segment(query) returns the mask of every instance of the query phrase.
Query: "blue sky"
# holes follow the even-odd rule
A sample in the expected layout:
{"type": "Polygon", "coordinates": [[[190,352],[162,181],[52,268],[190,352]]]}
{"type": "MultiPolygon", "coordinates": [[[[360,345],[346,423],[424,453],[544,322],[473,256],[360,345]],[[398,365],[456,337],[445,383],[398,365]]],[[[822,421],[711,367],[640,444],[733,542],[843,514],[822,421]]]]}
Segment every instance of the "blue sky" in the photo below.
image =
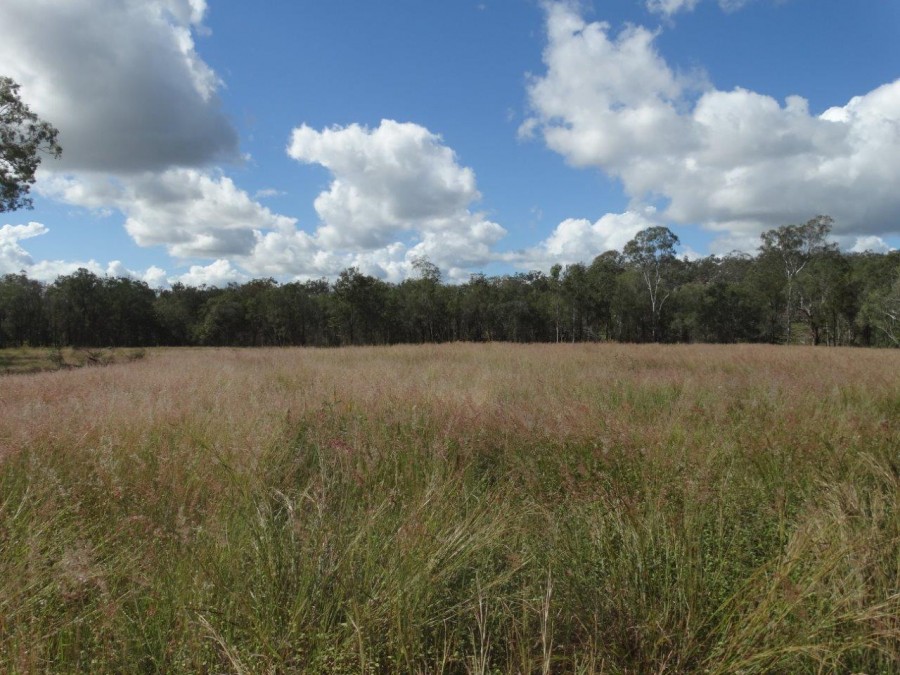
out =
{"type": "Polygon", "coordinates": [[[127,274],[161,287],[176,282],[218,284],[269,275],[281,279],[332,277],[350,265],[394,282],[412,273],[412,260],[427,255],[453,281],[477,272],[502,273],[589,260],[611,247],[619,249],[641,228],[664,224],[678,234],[688,256],[754,250],[762,230],[826,213],[835,217],[835,239],[845,250],[885,250],[900,246],[900,54],[900,4],[892,0],[589,0],[580,3],[527,0],[249,3],[208,0],[7,0],[0,7],[0,72],[20,81],[25,102],[60,129],[64,159],[44,161],[35,193],[35,210],[0,214],[0,274],[21,270],[46,280],[84,265],[98,273],[127,274]]]}

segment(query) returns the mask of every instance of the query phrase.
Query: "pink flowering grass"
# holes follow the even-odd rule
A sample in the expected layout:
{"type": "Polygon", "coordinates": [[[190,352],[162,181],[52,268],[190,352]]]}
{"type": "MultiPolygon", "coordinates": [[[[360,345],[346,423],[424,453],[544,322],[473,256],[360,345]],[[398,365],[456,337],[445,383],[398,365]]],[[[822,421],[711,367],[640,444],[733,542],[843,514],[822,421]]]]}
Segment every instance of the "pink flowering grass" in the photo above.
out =
{"type": "Polygon", "coordinates": [[[153,350],[130,364],[0,377],[0,671],[417,673],[646,672],[891,672],[900,655],[900,351],[749,346],[453,345],[379,348],[153,350]]]}

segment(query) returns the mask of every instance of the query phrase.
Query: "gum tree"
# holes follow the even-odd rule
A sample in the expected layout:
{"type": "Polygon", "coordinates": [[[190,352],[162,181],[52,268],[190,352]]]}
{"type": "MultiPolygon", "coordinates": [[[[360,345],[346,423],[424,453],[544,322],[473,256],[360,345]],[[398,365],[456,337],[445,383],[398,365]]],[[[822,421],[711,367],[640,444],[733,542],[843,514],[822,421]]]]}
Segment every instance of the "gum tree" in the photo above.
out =
{"type": "Polygon", "coordinates": [[[760,251],[763,261],[773,261],[780,269],[784,276],[784,290],[786,298],[785,320],[786,324],[786,341],[789,345],[792,341],[792,330],[794,298],[798,277],[808,265],[815,255],[836,249],[834,245],[826,242],[834,221],[830,216],[819,215],[801,225],[785,225],[763,233],[760,251]]]}
{"type": "Polygon", "coordinates": [[[9,77],[0,76],[0,212],[32,207],[32,200],[28,195],[31,186],[35,181],[35,173],[44,154],[59,158],[62,151],[57,141],[58,130],[49,123],[39,119],[19,97],[20,86],[9,77]]]}
{"type": "Polygon", "coordinates": [[[664,304],[671,294],[673,285],[675,268],[677,264],[676,249],[679,243],[678,237],[666,227],[656,226],[638,232],[634,239],[628,242],[623,249],[623,256],[628,265],[637,270],[648,293],[651,309],[651,321],[652,341],[657,341],[659,337],[659,323],[664,304]]]}

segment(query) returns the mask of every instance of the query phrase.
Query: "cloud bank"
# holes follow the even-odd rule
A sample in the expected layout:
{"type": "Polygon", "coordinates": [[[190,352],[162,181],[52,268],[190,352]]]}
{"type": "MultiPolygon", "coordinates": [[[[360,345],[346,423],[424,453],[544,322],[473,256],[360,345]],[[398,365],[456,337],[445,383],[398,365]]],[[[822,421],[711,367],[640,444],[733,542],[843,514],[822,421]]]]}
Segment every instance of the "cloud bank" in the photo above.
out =
{"type": "Polygon", "coordinates": [[[527,88],[532,115],[521,127],[522,135],[539,134],[547,145],[576,167],[596,167],[619,179],[633,203],[661,203],[661,217],[672,223],[699,223],[736,241],[754,238],[764,229],[788,222],[802,222],[818,212],[834,216],[838,235],[875,236],[896,233],[900,215],[900,193],[895,187],[900,170],[900,79],[816,115],[811,113],[806,100],[796,95],[781,103],[768,96],[740,88],[725,92],[703,85],[703,80],[682,76],[666,63],[654,46],[656,34],[640,26],[629,26],[615,35],[607,23],[585,21],[569,2],[547,5],[547,45],[543,57],[547,73],[532,79],[527,88]]]}
{"type": "Polygon", "coordinates": [[[256,244],[258,231],[273,228],[292,228],[296,220],[275,214],[253,200],[228,177],[194,169],[172,169],[159,173],[147,173],[121,178],[88,175],[80,177],[58,176],[45,179],[42,189],[46,195],[68,203],[90,208],[114,207],[126,215],[125,229],[139,246],[164,246],[171,256],[183,259],[249,255],[256,244]]]}
{"type": "MultiPolygon", "coordinates": [[[[205,0],[69,0],[64,3],[5,0],[0,6],[0,60],[6,72],[21,84],[23,97],[34,111],[59,128],[63,161],[43,164],[36,189],[44,196],[97,211],[119,210],[125,217],[124,227],[138,246],[162,246],[174,259],[217,259],[209,266],[193,266],[185,276],[191,281],[211,283],[237,278],[223,270],[220,258],[250,258],[264,230],[293,228],[296,220],[271,213],[222,174],[219,163],[240,161],[237,133],[221,109],[217,93],[223,83],[197,53],[193,36],[207,32],[202,22],[208,9],[205,0]]],[[[47,269],[70,271],[78,266],[104,271],[95,261],[66,264],[49,262],[47,269]]],[[[132,273],[113,264],[106,273],[132,273]]],[[[157,267],[150,280],[160,282],[164,276],[157,267]]]]}
{"type": "MultiPolygon", "coordinates": [[[[700,224],[719,234],[712,251],[755,250],[761,230],[826,212],[836,218],[838,240],[852,250],[885,250],[884,237],[898,232],[900,193],[895,187],[900,168],[900,81],[888,84],[817,114],[800,95],[781,101],[747,89],[717,90],[701,75],[679,73],[656,50],[657,32],[636,25],[615,32],[608,23],[585,21],[574,2],[547,2],[545,72],[531,79],[526,89],[530,113],[519,134],[538,136],[573,167],[599,169],[620,180],[631,203],[625,212],[564,220],[543,241],[518,252],[500,248],[507,231],[478,208],[481,198],[474,170],[465,165],[441,136],[418,123],[383,120],[376,128],[355,124],[318,129],[302,124],[292,131],[286,152],[299,163],[323,166],[330,174],[329,184],[314,200],[318,221],[303,230],[294,218],[279,214],[257,201],[276,194],[272,189],[249,195],[221,170],[222,163],[239,161],[238,137],[220,104],[221,79],[198,55],[194,40],[205,33],[206,0],[69,0],[64,3],[6,0],[0,4],[0,63],[23,87],[23,94],[34,110],[60,128],[64,162],[44,165],[37,188],[44,196],[96,211],[119,210],[125,229],[138,246],[161,247],[189,271],[172,277],[157,267],[138,273],[120,263],[34,261],[23,242],[48,232],[39,222],[0,228],[0,272],[26,270],[42,279],[83,266],[94,271],[164,282],[221,284],[257,276],[292,278],[332,276],[349,266],[395,282],[412,273],[412,260],[426,255],[455,281],[496,262],[531,268],[589,260],[605,250],[619,249],[641,229],[654,225],[700,224]]],[[[694,9],[701,0],[646,0],[646,8],[665,17],[694,9]]],[[[736,9],[743,1],[719,0],[723,9],[736,9]]]]}
{"type": "Polygon", "coordinates": [[[535,246],[510,256],[509,261],[522,268],[547,270],[554,264],[587,263],[601,253],[611,250],[621,251],[627,243],[641,230],[662,224],[654,207],[647,207],[641,210],[627,211],[623,213],[607,213],[594,222],[581,218],[569,218],[560,223],[547,238],[535,246]]]}
{"type": "Polygon", "coordinates": [[[505,229],[472,208],[480,198],[473,169],[460,165],[454,151],[444,144],[440,136],[417,124],[383,120],[378,127],[371,129],[356,124],[317,131],[303,124],[294,130],[287,151],[298,162],[322,165],[332,173],[331,185],[315,199],[315,208],[321,222],[314,235],[314,243],[323,252],[356,252],[342,258],[388,278],[398,278],[410,271],[412,259],[425,255],[455,277],[466,275],[498,257],[492,248],[506,233],[505,229]]]}
{"type": "Polygon", "coordinates": [[[81,261],[46,260],[36,262],[31,254],[19,243],[24,240],[46,235],[50,230],[43,224],[33,221],[23,225],[6,224],[0,227],[0,275],[24,273],[30,278],[52,283],[60,275],[70,274],[80,268],[85,268],[98,275],[105,274],[114,277],[127,277],[143,280],[156,287],[168,283],[164,271],[156,267],[150,267],[144,274],[127,269],[119,260],[110,261],[105,268],[95,260],[81,261]]]}
{"type": "Polygon", "coordinates": [[[23,97],[40,116],[51,121],[60,131],[59,141],[65,150],[58,169],[120,173],[160,170],[175,166],[202,166],[238,159],[238,135],[221,110],[216,93],[221,81],[195,51],[193,33],[201,29],[206,9],[205,0],[67,0],[63,2],[36,2],[32,0],[5,0],[0,5],[0,60],[6,73],[21,84],[23,97]]]}
{"type": "Polygon", "coordinates": [[[116,209],[125,216],[125,229],[138,246],[161,246],[177,261],[213,261],[192,265],[183,278],[193,283],[225,283],[243,274],[304,277],[331,276],[350,265],[393,281],[406,277],[416,256],[427,255],[458,279],[497,257],[491,247],[505,235],[505,230],[470,208],[480,199],[472,169],[459,165],[454,152],[424,126],[386,120],[373,130],[359,125],[316,130],[304,125],[293,131],[288,152],[297,161],[325,166],[333,175],[333,182],[314,202],[320,221],[312,234],[298,228],[295,219],[274,213],[257,201],[272,192],[250,196],[220,171],[219,163],[239,160],[237,134],[221,109],[217,94],[222,81],[195,51],[194,36],[205,31],[206,0],[75,0],[62,4],[11,0],[0,5],[0,62],[6,63],[33,109],[59,128],[64,162],[43,165],[37,189],[44,196],[99,212],[116,209]]]}

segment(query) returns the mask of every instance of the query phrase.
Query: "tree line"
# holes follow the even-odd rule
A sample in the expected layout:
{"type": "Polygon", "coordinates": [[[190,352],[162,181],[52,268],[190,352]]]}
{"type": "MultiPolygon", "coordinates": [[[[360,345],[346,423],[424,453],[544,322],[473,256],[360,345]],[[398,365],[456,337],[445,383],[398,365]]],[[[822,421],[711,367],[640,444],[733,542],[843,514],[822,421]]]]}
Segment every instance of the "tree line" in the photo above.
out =
{"type": "Polygon", "coordinates": [[[828,345],[900,346],[900,253],[843,253],[827,241],[832,219],[821,216],[801,225],[788,225],[763,233],[758,255],[736,254],[689,260],[677,256],[678,239],[668,228],[656,227],[642,231],[620,251],[606,251],[588,264],[554,265],[548,274],[537,271],[497,276],[474,275],[464,284],[443,283],[440,270],[426,258],[414,261],[416,276],[399,283],[389,283],[349,267],[332,282],[324,279],[285,283],[263,278],[221,288],[178,285],[159,291],[136,279],[102,277],[82,268],[47,285],[23,274],[7,274],[0,279],[0,347],[45,346],[105,347],[170,345],[261,346],[291,345],[326,346],[464,341],[565,342],[601,341],[733,343],[737,342],[804,343],[828,345]]]}
{"type": "MultiPolygon", "coordinates": [[[[440,270],[425,258],[414,262],[417,277],[393,285],[349,267],[332,283],[324,279],[280,284],[273,279],[259,279],[222,288],[175,286],[157,291],[131,278],[100,277],[82,268],[47,285],[19,273],[0,277],[0,348],[13,346],[286,345],[322,346],[457,341],[561,342],[568,341],[813,343],[831,345],[900,346],[900,252],[845,254],[827,241],[833,221],[825,215],[799,225],[786,225],[763,233],[758,255],[712,256],[693,261],[676,257],[678,238],[664,226],[642,230],[620,251],[606,251],[588,264],[554,265],[548,274],[535,272],[489,277],[478,273],[459,286],[442,283],[440,270]]],[[[0,213],[32,206],[29,191],[43,155],[59,158],[58,130],[35,115],[19,97],[19,84],[0,75],[0,213]]]]}

